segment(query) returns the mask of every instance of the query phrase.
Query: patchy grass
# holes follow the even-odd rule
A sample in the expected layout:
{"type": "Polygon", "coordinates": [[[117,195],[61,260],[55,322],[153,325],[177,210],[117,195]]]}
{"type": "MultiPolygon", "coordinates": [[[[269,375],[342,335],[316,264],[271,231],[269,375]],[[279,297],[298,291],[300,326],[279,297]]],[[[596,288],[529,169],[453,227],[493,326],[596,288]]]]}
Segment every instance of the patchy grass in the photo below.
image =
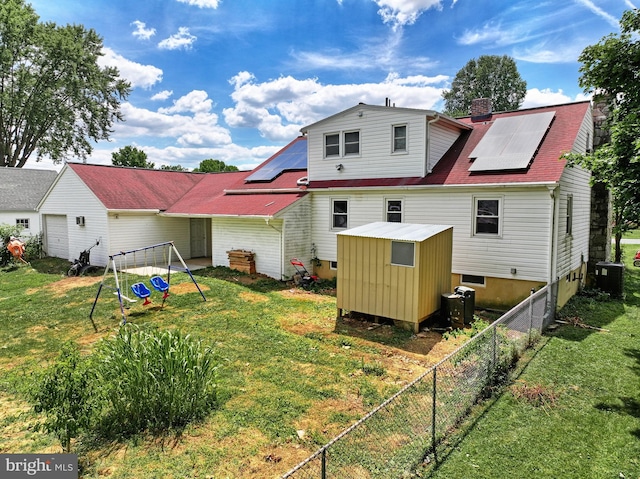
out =
{"type": "MultiPolygon", "coordinates": [[[[271,478],[281,475],[456,347],[456,341],[441,341],[441,334],[431,331],[415,335],[391,326],[344,319],[336,323],[335,284],[319,284],[312,292],[256,275],[247,275],[224,268],[208,268],[195,274],[208,300],[204,302],[185,273],[172,274],[171,294],[163,308],[160,294],[153,292],[151,306],[143,307],[140,301],[126,305],[128,321],[139,325],[152,324],[163,330],[179,330],[211,345],[223,361],[218,373],[218,407],[201,421],[187,426],[183,431],[162,436],[138,435],[107,444],[97,442],[91,437],[80,437],[71,446],[80,456],[83,478],[153,478],[160,477],[271,478]]],[[[0,443],[0,453],[60,452],[60,446],[55,437],[34,430],[33,425],[43,419],[24,402],[34,374],[55,360],[64,341],[74,341],[85,355],[93,351],[101,340],[116,335],[121,318],[118,302],[111,291],[102,292],[93,318],[99,331],[95,332],[88,317],[102,276],[100,272],[90,276],[66,278],[69,263],[49,258],[0,271],[0,443]]],[[[149,278],[132,276],[128,284],[149,278]]]]}

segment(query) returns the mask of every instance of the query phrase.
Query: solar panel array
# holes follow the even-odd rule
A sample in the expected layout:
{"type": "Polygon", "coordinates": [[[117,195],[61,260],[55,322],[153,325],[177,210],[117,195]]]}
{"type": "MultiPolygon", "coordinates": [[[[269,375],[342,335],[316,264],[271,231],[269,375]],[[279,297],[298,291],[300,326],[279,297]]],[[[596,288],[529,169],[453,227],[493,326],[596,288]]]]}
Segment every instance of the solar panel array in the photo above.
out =
{"type": "Polygon", "coordinates": [[[539,146],[555,115],[555,111],[536,113],[536,114],[497,118],[469,156],[475,160],[468,170],[472,172],[513,170],[527,168],[532,160],[539,146]]]}
{"type": "Polygon", "coordinates": [[[281,151],[270,161],[246,178],[246,182],[266,182],[271,181],[285,171],[294,170],[303,170],[307,168],[307,140],[297,140],[281,151]]]}

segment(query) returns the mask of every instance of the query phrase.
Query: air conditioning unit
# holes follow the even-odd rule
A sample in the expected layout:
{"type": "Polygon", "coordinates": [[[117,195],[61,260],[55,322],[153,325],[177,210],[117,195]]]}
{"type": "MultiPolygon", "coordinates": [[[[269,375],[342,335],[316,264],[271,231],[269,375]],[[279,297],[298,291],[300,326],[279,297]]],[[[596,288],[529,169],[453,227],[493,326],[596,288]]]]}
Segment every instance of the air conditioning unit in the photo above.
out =
{"type": "Polygon", "coordinates": [[[83,216],[77,216],[76,219],[76,224],[79,226],[85,226],[85,217],[83,216]]]}

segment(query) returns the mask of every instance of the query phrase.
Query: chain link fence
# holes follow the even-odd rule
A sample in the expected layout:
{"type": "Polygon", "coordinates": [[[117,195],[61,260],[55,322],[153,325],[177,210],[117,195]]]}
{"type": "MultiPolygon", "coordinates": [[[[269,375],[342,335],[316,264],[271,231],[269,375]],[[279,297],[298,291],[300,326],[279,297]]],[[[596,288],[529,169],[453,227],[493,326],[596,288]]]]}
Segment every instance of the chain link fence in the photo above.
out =
{"type": "Polygon", "coordinates": [[[437,446],[466,416],[471,408],[500,374],[505,372],[554,319],[557,294],[557,282],[541,289],[502,316],[488,327],[413,381],[282,477],[282,479],[394,479],[415,477],[414,472],[419,465],[436,459],[437,446]]]}

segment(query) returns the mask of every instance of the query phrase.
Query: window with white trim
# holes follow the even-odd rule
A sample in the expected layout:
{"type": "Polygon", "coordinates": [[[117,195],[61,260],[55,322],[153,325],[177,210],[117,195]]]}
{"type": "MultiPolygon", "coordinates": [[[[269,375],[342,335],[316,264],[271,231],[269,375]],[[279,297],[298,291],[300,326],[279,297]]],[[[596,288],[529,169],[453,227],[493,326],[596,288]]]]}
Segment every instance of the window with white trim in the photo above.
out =
{"type": "Polygon", "coordinates": [[[391,264],[394,265],[403,266],[414,267],[415,253],[415,243],[411,242],[391,241],[391,264]]]}
{"type": "Polygon", "coordinates": [[[332,229],[346,229],[348,226],[348,200],[343,200],[333,199],[332,202],[332,229]]]}
{"type": "Polygon", "coordinates": [[[573,210],[573,195],[568,195],[566,202],[566,235],[572,235],[573,210]]]}
{"type": "Polygon", "coordinates": [[[497,198],[475,198],[474,215],[474,234],[479,235],[500,235],[501,233],[500,215],[501,209],[501,200],[497,198]]]}
{"type": "Polygon", "coordinates": [[[30,225],[30,220],[27,218],[17,218],[16,221],[16,226],[20,227],[24,229],[29,229],[30,225]]]}
{"type": "Polygon", "coordinates": [[[401,152],[403,153],[407,151],[407,125],[394,125],[393,128],[393,153],[401,152]]]}
{"type": "Polygon", "coordinates": [[[344,132],[344,156],[351,155],[360,155],[360,150],[359,146],[360,144],[360,133],[361,132],[357,131],[344,132]]]}
{"type": "Polygon", "coordinates": [[[403,204],[402,200],[398,199],[387,199],[386,202],[386,222],[402,222],[403,216],[403,204]]]}
{"type": "Polygon", "coordinates": [[[339,146],[340,135],[337,133],[333,134],[329,134],[325,135],[325,157],[334,157],[340,155],[340,144],[339,146]]]}

